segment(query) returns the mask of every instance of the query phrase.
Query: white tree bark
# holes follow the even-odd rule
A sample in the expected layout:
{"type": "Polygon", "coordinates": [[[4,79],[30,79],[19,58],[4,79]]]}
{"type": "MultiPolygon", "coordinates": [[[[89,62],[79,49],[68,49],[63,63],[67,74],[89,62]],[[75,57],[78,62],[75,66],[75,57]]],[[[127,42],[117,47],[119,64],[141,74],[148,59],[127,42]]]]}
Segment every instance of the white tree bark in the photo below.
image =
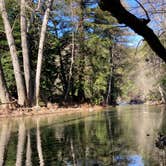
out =
{"type": "Polygon", "coordinates": [[[32,96],[32,92],[31,75],[30,62],[29,55],[29,51],[27,37],[27,26],[26,15],[25,4],[26,4],[25,0],[21,0],[20,11],[21,16],[20,17],[21,33],[21,41],[22,47],[23,63],[25,79],[26,91],[28,104],[31,105],[32,96]]]}
{"type": "Polygon", "coordinates": [[[38,0],[38,4],[36,9],[35,10],[35,11],[39,11],[42,5],[42,1],[40,0],[38,0]]]}
{"type": "Polygon", "coordinates": [[[5,104],[5,103],[9,103],[10,100],[8,91],[6,83],[4,76],[3,70],[1,62],[1,58],[0,61],[0,99],[3,104],[4,102],[4,106],[6,108],[8,104],[5,104]]]}
{"type": "Polygon", "coordinates": [[[21,68],[20,70],[19,60],[17,54],[17,52],[14,39],[13,37],[12,30],[8,17],[8,15],[6,9],[4,0],[0,0],[0,8],[2,16],[2,18],[6,35],[9,47],[12,60],[14,71],[15,78],[16,82],[18,97],[18,104],[23,105],[24,105],[26,101],[26,97],[24,83],[23,78],[21,74],[21,68]]]}
{"type": "Polygon", "coordinates": [[[53,0],[48,0],[48,3],[47,8],[45,12],[42,25],[41,30],[39,44],[38,56],[37,63],[36,73],[35,86],[35,98],[36,106],[40,105],[39,104],[39,100],[40,86],[40,81],[41,73],[42,63],[43,55],[44,45],[46,33],[47,25],[49,18],[50,13],[52,4],[53,2],[53,0]]]}

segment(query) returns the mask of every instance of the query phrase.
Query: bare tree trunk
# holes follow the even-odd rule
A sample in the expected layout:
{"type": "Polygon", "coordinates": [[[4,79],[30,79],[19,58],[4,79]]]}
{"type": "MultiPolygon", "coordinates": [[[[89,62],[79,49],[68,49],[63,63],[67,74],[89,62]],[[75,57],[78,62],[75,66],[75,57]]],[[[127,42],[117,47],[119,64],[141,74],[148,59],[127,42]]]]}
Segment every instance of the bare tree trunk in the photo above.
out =
{"type": "Polygon", "coordinates": [[[79,50],[80,54],[79,61],[79,66],[80,70],[79,68],[78,84],[78,99],[80,103],[85,102],[85,95],[84,86],[85,66],[85,62],[86,64],[85,59],[86,54],[85,51],[85,46],[84,41],[85,41],[84,24],[85,14],[84,10],[85,12],[84,0],[80,0],[79,3],[80,17],[79,22],[78,31],[80,35],[79,36],[79,50]]]}
{"type": "Polygon", "coordinates": [[[14,71],[15,78],[16,82],[18,97],[18,104],[20,105],[24,105],[26,103],[26,99],[25,88],[23,78],[21,74],[21,71],[19,63],[19,58],[18,60],[17,52],[14,39],[13,37],[11,25],[10,25],[7,12],[6,9],[4,0],[0,0],[0,8],[4,25],[6,35],[9,47],[12,60],[14,71]]]}
{"type": "Polygon", "coordinates": [[[5,104],[5,103],[9,103],[10,101],[9,94],[6,83],[4,76],[3,70],[1,62],[1,58],[0,60],[0,99],[3,104],[4,102],[4,109],[5,108],[7,108],[8,104],[5,104]]]}
{"type": "Polygon", "coordinates": [[[25,81],[26,89],[27,99],[28,105],[31,105],[32,97],[32,91],[31,74],[30,64],[29,53],[27,37],[27,26],[25,6],[25,0],[21,0],[20,10],[21,10],[20,22],[21,26],[21,42],[22,46],[23,62],[24,69],[25,81]]]}
{"type": "Polygon", "coordinates": [[[42,5],[42,1],[40,0],[38,0],[37,9],[36,7],[35,11],[39,11],[42,5]]]}
{"type": "Polygon", "coordinates": [[[110,71],[110,75],[109,79],[108,88],[106,100],[106,104],[109,105],[111,100],[111,94],[112,80],[112,71],[110,71]]]}
{"type": "Polygon", "coordinates": [[[24,122],[20,122],[19,127],[18,139],[17,150],[17,151],[16,166],[22,166],[23,153],[24,149],[25,139],[26,132],[24,122]]]}
{"type": "Polygon", "coordinates": [[[114,55],[113,56],[114,52],[113,53],[114,48],[112,46],[110,49],[110,74],[108,84],[108,88],[106,100],[106,104],[110,105],[114,105],[115,103],[114,93],[113,95],[114,91],[113,93],[114,83],[114,63],[113,59],[114,55]]]}
{"type": "MultiPolygon", "coordinates": [[[[65,96],[65,100],[67,100],[69,94],[71,82],[73,67],[74,61],[75,47],[75,34],[74,29],[73,27],[72,36],[72,42],[71,57],[71,62],[69,71],[69,75],[67,88],[65,96]]],[[[74,22],[74,10],[72,6],[72,0],[70,3],[71,12],[72,20],[73,24],[74,22]]]]}
{"type": "Polygon", "coordinates": [[[42,25],[41,30],[40,36],[39,47],[38,54],[37,65],[36,72],[35,87],[35,101],[37,103],[35,103],[37,107],[39,105],[39,101],[40,85],[40,81],[41,73],[42,63],[43,55],[44,45],[46,33],[47,25],[49,18],[50,13],[52,4],[53,2],[53,0],[48,0],[48,3],[47,8],[45,12],[42,25]]]}

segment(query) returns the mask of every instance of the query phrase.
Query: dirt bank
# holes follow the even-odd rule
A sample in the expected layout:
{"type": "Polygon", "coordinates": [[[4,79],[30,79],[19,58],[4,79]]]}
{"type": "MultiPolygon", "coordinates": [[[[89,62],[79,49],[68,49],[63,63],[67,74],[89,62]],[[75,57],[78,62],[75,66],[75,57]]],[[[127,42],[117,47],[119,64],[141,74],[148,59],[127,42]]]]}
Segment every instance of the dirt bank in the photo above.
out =
{"type": "Polygon", "coordinates": [[[100,111],[104,109],[105,107],[98,105],[94,105],[94,106],[86,104],[83,104],[76,107],[58,107],[57,105],[51,104],[53,105],[49,105],[46,107],[41,107],[23,108],[19,108],[14,110],[0,109],[0,118],[11,117],[29,116],[34,116],[43,115],[54,114],[61,115],[84,112],[89,112],[100,111]]]}

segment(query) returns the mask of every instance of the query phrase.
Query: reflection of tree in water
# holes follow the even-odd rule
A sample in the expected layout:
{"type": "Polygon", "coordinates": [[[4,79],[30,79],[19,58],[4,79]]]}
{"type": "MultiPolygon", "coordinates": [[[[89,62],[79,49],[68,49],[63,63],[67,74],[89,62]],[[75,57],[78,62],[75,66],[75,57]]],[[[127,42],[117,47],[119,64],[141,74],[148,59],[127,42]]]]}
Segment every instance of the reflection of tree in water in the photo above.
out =
{"type": "MultiPolygon", "coordinates": [[[[74,166],[77,165],[99,164],[109,165],[113,162],[113,158],[110,156],[113,156],[112,143],[112,139],[108,133],[107,120],[105,121],[105,114],[98,114],[93,116],[89,117],[89,120],[85,119],[82,119],[78,121],[74,121],[69,124],[54,125],[50,127],[46,126],[40,127],[40,118],[35,119],[33,122],[36,127],[32,128],[26,128],[27,122],[22,119],[16,122],[15,127],[17,132],[13,132],[10,140],[8,145],[8,139],[6,139],[7,135],[9,139],[10,133],[9,126],[5,124],[2,126],[0,143],[2,151],[4,155],[1,154],[2,161],[10,165],[16,165],[18,166],[23,165],[27,166],[36,165],[65,165],[70,164],[74,166]],[[8,149],[8,151],[5,158],[5,149],[8,149]]],[[[115,119],[111,121],[112,125],[117,124],[115,119]]],[[[113,133],[117,133],[117,131],[110,131],[113,133]]],[[[114,125],[112,129],[116,127],[114,125]]]]}
{"type": "Polygon", "coordinates": [[[162,121],[160,127],[160,131],[158,132],[160,132],[165,135],[166,135],[166,110],[165,112],[166,108],[163,108],[162,113],[163,111],[162,118],[163,116],[162,121]]]}
{"type": "Polygon", "coordinates": [[[155,145],[155,140],[157,135],[157,131],[158,131],[162,123],[165,110],[161,110],[163,109],[159,107],[149,107],[145,105],[140,107],[142,108],[140,110],[139,106],[131,107],[134,109],[124,115],[121,110],[120,116],[121,120],[120,122],[123,127],[124,132],[125,131],[121,137],[122,138],[128,142],[130,142],[130,148],[127,148],[133,150],[132,154],[133,153],[138,154],[142,157],[142,160],[145,165],[149,165],[150,162],[153,165],[157,165],[159,164],[159,160],[157,156],[155,145]]]}
{"type": "MultiPolygon", "coordinates": [[[[68,117],[65,123],[58,122],[51,117],[47,119],[38,117],[27,121],[23,119],[18,120],[12,123],[12,130],[9,122],[5,123],[1,123],[0,134],[0,165],[8,165],[6,166],[21,165],[29,166],[36,165],[49,165],[47,166],[57,165],[61,166],[66,165],[80,166],[87,165],[127,165],[134,159],[130,156],[134,150],[140,150],[136,148],[141,142],[139,139],[148,138],[143,136],[149,128],[149,123],[154,130],[155,127],[148,118],[152,118],[151,114],[145,113],[145,118],[142,117],[142,113],[132,112],[132,114],[121,114],[115,111],[91,114],[87,118],[75,117],[71,121],[68,117]],[[141,118],[142,120],[142,124],[138,126],[137,125],[141,118]]],[[[148,165],[150,163],[160,163],[161,166],[164,162],[161,155],[149,157],[148,158],[144,152],[144,163],[148,165]]],[[[165,122],[166,114],[152,114],[155,118],[154,123],[160,122],[160,115],[163,119],[161,121],[161,132],[165,131],[165,122]]],[[[145,145],[146,141],[143,141],[141,147],[145,145]]],[[[148,139],[152,139],[149,136],[148,139]]]]}
{"type": "Polygon", "coordinates": [[[30,131],[28,128],[27,135],[27,144],[26,157],[26,166],[32,166],[32,162],[31,159],[32,155],[31,144],[30,131]]]}
{"type": "MultiPolygon", "coordinates": [[[[44,159],[47,165],[57,165],[59,162],[59,165],[70,163],[73,165],[82,165],[91,163],[92,164],[99,163],[108,164],[112,162],[111,156],[112,154],[111,143],[109,137],[107,133],[107,126],[101,115],[97,115],[92,121],[86,121],[82,120],[77,123],[73,123],[67,126],[61,127],[60,128],[65,133],[58,136],[56,130],[60,130],[58,126],[47,128],[43,127],[39,128],[39,122],[37,119],[37,128],[25,131],[25,125],[23,121],[18,124],[18,138],[16,134],[14,141],[17,146],[17,159],[14,159],[18,165],[23,162],[23,158],[27,157],[26,158],[26,165],[37,165],[44,159]],[[56,140],[55,135],[59,137],[56,140]],[[22,154],[26,151],[26,155],[22,154]],[[27,134],[27,139],[24,138],[27,134]],[[32,160],[31,157],[31,150],[32,152],[32,160]],[[25,146],[25,141],[27,142],[25,146]]],[[[13,151],[15,155],[16,151],[13,151]]]]}
{"type": "MultiPolygon", "coordinates": [[[[156,145],[157,153],[156,159],[160,164],[160,166],[165,166],[166,164],[166,143],[165,145],[166,139],[166,119],[165,121],[166,117],[166,112],[165,110],[166,108],[163,107],[162,110],[162,120],[160,124],[160,126],[159,133],[165,137],[164,144],[162,147],[160,147],[156,145]]],[[[158,135],[159,138],[156,139],[156,144],[159,140],[160,141],[160,135],[158,135]]],[[[162,142],[158,142],[161,143],[162,143],[162,142]]]]}
{"type": "Polygon", "coordinates": [[[119,121],[117,111],[112,111],[114,112],[107,112],[106,111],[105,116],[107,127],[107,131],[110,142],[111,153],[110,157],[111,157],[110,165],[117,165],[115,164],[122,165],[126,165],[131,162],[129,158],[127,157],[127,153],[124,152],[124,149],[129,149],[128,145],[125,143],[123,138],[124,132],[120,125],[120,119],[119,121]]]}
{"type": "Polygon", "coordinates": [[[6,163],[4,163],[6,156],[7,147],[10,136],[11,131],[11,127],[8,123],[8,122],[4,123],[2,125],[0,136],[0,166],[2,166],[6,163]]]}
{"type": "Polygon", "coordinates": [[[157,152],[156,159],[158,162],[160,166],[165,166],[166,164],[166,149],[158,149],[157,152]]]}
{"type": "Polygon", "coordinates": [[[44,161],[43,156],[42,145],[40,131],[40,121],[39,120],[41,119],[37,119],[36,124],[37,124],[36,131],[37,146],[37,148],[39,159],[40,166],[44,166],[44,161]]]}
{"type": "Polygon", "coordinates": [[[16,162],[16,166],[22,166],[23,158],[24,146],[25,142],[26,132],[24,121],[23,121],[19,124],[18,137],[17,149],[16,162]]]}
{"type": "Polygon", "coordinates": [[[67,156],[71,155],[66,162],[70,163],[71,161],[73,165],[74,161],[72,162],[72,157],[73,153],[74,155],[77,160],[77,165],[99,164],[104,165],[111,165],[117,163],[115,162],[124,163],[130,162],[125,157],[118,160],[116,157],[120,153],[121,149],[121,147],[117,148],[117,144],[118,144],[116,139],[120,137],[120,131],[117,126],[118,122],[117,116],[116,116],[112,119],[107,115],[101,114],[99,114],[94,117],[92,121],[90,120],[83,120],[78,123],[73,124],[65,127],[64,130],[64,137],[66,145],[70,145],[71,139],[74,143],[72,148],[69,147],[65,149],[70,152],[67,152],[67,156]],[[108,118],[105,120],[106,116],[108,118]]]}

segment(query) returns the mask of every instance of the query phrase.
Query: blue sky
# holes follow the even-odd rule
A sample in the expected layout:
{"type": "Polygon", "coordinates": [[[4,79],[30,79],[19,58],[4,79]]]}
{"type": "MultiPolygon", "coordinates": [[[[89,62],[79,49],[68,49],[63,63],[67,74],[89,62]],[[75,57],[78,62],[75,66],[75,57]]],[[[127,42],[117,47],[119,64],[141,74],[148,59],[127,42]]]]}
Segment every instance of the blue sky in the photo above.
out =
{"type": "MultiPolygon", "coordinates": [[[[138,44],[143,38],[142,37],[138,35],[130,29],[128,30],[132,32],[130,33],[133,33],[133,36],[129,36],[128,38],[129,40],[128,45],[132,47],[136,47],[138,44]]],[[[125,0],[125,1],[131,8],[137,6],[138,6],[137,2],[134,0],[125,0]]],[[[136,14],[138,13],[133,13],[133,12],[131,13],[136,14]]]]}
{"type": "MultiPolygon", "coordinates": [[[[128,31],[129,29],[129,31],[132,35],[127,36],[128,41],[127,45],[131,47],[136,47],[142,38],[143,37],[139,36],[133,32],[129,27],[128,30],[125,31],[128,31]]],[[[58,33],[60,38],[66,30],[67,31],[68,31],[70,26],[67,26],[66,29],[62,28],[61,30],[61,24],[58,24],[57,28],[59,28],[58,33]]],[[[134,1],[136,0],[125,0],[127,4],[128,2],[129,6],[133,7],[137,5],[139,5],[134,1]]],[[[65,15],[62,16],[62,13],[58,13],[61,11],[59,11],[55,14],[58,14],[57,20],[59,17],[59,19],[63,19],[66,20],[67,23],[67,20],[70,21],[68,17],[65,17],[65,15]]],[[[91,4],[91,8],[96,8],[97,6],[97,4],[93,4],[92,6],[91,4]]],[[[50,24],[51,26],[51,23],[50,24]]]]}
{"type": "Polygon", "coordinates": [[[130,36],[128,37],[129,43],[128,41],[127,45],[133,47],[137,47],[137,46],[139,43],[143,38],[141,36],[134,34],[132,35],[134,36],[130,36]]]}
{"type": "MultiPolygon", "coordinates": [[[[162,31],[163,33],[162,24],[165,20],[165,16],[159,15],[158,16],[153,14],[152,13],[154,13],[152,11],[154,10],[159,10],[161,7],[161,2],[156,0],[156,3],[153,3],[153,7],[148,5],[148,4],[145,5],[142,3],[144,5],[145,9],[150,10],[148,9],[153,10],[150,12],[152,12],[151,14],[149,11],[149,16],[151,19],[150,24],[149,22],[148,26],[153,29],[156,34],[160,34],[162,31]],[[155,7],[155,9],[152,8],[155,7]]],[[[141,17],[146,18],[146,15],[142,8],[136,9],[135,7],[141,6],[134,0],[125,0],[121,2],[125,2],[129,7],[129,11],[138,17],[141,17]]],[[[143,38],[139,36],[133,32],[133,36],[129,37],[129,41],[128,45],[133,46],[137,45],[138,43],[138,42],[143,38]]],[[[140,0],[139,2],[141,2],[140,0]]],[[[163,2],[164,4],[164,1],[163,2]]]]}

